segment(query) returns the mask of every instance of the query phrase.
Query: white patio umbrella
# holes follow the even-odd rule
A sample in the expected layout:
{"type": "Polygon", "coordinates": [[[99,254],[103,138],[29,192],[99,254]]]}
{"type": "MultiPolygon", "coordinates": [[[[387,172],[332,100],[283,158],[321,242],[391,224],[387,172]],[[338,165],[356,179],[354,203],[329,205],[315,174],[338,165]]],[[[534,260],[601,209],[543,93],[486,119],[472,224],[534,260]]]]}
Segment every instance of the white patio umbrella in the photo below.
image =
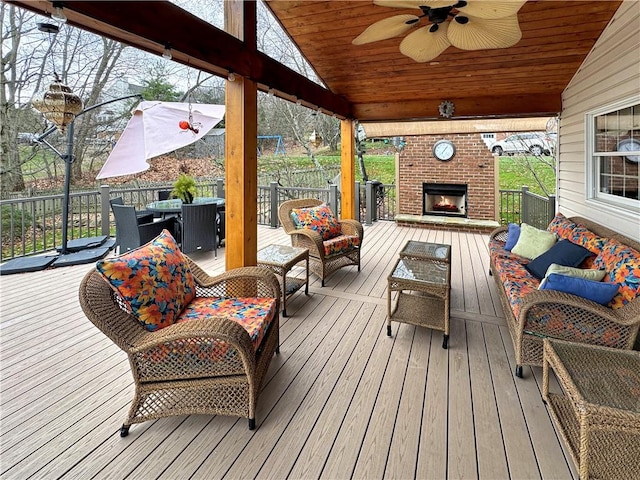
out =
{"type": "Polygon", "coordinates": [[[222,120],[225,112],[225,105],[179,103],[178,102],[142,101],[134,110],[132,116],[119,139],[96,178],[100,179],[137,173],[147,170],[150,166],[147,160],[190,144],[200,139],[222,120]]]}

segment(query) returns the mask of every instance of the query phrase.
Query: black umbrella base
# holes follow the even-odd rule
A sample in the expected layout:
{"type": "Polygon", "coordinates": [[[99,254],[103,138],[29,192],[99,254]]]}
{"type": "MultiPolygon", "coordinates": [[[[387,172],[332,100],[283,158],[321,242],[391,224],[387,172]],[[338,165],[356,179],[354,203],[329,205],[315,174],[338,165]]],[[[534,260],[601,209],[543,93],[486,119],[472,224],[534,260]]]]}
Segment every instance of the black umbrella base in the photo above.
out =
{"type": "Polygon", "coordinates": [[[95,262],[105,256],[111,248],[102,246],[94,249],[87,249],[76,252],[59,255],[52,264],[52,267],[59,267],[83,264],[95,262]]]}
{"type": "MultiPolygon", "coordinates": [[[[105,246],[104,244],[107,240],[108,236],[93,236],[95,237],[82,238],[71,240],[67,242],[67,252],[76,252],[87,249],[93,249],[105,246]]],[[[57,251],[61,252],[61,247],[57,247],[57,251]]]]}
{"type": "Polygon", "coordinates": [[[79,239],[68,242],[67,249],[69,253],[50,256],[39,256],[15,258],[6,262],[0,266],[0,275],[5,275],[39,271],[51,267],[60,267],[91,263],[95,262],[106,256],[111,249],[115,247],[115,239],[111,238],[107,240],[107,237],[94,237],[87,239],[79,239]],[[80,244],[84,241],[88,245],[93,245],[97,241],[94,239],[100,239],[98,248],[87,248],[78,250],[80,244]]]}
{"type": "Polygon", "coordinates": [[[0,266],[0,275],[5,275],[28,272],[33,272],[43,270],[49,267],[56,260],[57,256],[36,256],[34,257],[23,257],[10,260],[1,265],[0,266]]]}

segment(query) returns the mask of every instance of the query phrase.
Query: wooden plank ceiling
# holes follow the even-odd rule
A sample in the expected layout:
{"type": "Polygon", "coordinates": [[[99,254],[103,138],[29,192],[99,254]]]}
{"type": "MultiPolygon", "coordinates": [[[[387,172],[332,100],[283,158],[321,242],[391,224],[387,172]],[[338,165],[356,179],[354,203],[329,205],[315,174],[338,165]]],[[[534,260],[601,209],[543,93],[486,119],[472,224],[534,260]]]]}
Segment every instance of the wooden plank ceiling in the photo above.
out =
{"type": "MultiPolygon", "coordinates": [[[[263,91],[273,87],[279,96],[292,100],[300,99],[307,105],[320,106],[327,112],[364,121],[434,120],[439,118],[438,107],[443,100],[454,101],[454,119],[550,116],[561,111],[561,94],[620,5],[621,1],[527,1],[518,14],[523,38],[513,47],[499,50],[465,51],[450,47],[432,62],[417,63],[399,52],[400,37],[358,46],[351,43],[368,25],[392,15],[418,11],[377,6],[370,0],[335,1],[303,1],[267,0],[267,5],[311,64],[328,89],[324,89],[260,53],[253,51],[237,39],[167,2],[128,1],[83,1],[63,2],[69,23],[160,55],[166,42],[171,43],[174,60],[223,76],[232,71],[255,80],[263,91]]],[[[4,0],[45,15],[51,14],[52,4],[45,0],[4,0]]]]}
{"type": "Polygon", "coordinates": [[[528,1],[517,13],[523,38],[513,48],[478,51],[463,51],[451,46],[431,63],[417,63],[399,52],[399,45],[404,36],[359,46],[350,43],[368,26],[379,20],[401,13],[419,14],[418,10],[392,8],[374,5],[371,0],[337,1],[293,1],[271,0],[266,3],[329,89],[352,103],[354,116],[362,121],[424,119],[434,119],[439,117],[438,105],[446,99],[455,103],[454,119],[499,116],[549,116],[561,111],[561,94],[587,55],[621,3],[616,1],[528,1]]]}

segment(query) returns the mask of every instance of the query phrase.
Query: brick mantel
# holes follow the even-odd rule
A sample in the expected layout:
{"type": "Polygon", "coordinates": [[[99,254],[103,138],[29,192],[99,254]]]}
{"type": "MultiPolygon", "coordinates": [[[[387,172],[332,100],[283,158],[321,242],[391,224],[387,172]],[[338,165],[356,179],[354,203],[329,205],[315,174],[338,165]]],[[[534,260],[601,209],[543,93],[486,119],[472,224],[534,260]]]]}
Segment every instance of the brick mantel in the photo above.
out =
{"type": "Polygon", "coordinates": [[[470,219],[485,220],[492,220],[496,219],[495,204],[495,197],[497,190],[495,175],[495,164],[496,160],[483,141],[479,133],[472,134],[432,135],[411,136],[405,137],[406,145],[399,155],[398,176],[398,214],[422,215],[422,182],[443,183],[468,184],[468,214],[470,219]],[[453,142],[456,148],[455,156],[449,161],[438,161],[433,154],[433,145],[442,138],[453,142]]]}

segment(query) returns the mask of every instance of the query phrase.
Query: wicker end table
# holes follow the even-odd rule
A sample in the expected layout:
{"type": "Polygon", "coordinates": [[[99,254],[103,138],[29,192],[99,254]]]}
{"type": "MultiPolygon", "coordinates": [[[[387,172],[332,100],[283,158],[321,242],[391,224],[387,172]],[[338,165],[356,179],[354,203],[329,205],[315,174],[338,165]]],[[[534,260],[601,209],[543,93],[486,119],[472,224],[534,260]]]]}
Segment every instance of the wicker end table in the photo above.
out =
{"type": "Polygon", "coordinates": [[[265,247],[257,252],[257,261],[258,265],[271,269],[278,276],[282,289],[282,313],[286,318],[286,300],[303,286],[305,286],[305,294],[308,295],[309,263],[309,253],[308,249],[289,246],[272,244],[265,247]],[[287,276],[293,267],[303,261],[305,262],[305,278],[287,276]]]}
{"type": "Polygon", "coordinates": [[[544,343],[543,378],[543,396],[555,425],[566,443],[576,465],[581,480],[592,478],[605,479],[623,479],[640,478],[640,352],[631,351],[546,339],[544,343]],[[549,393],[549,367],[553,370],[562,388],[563,394],[549,393]]]}
{"type": "Polygon", "coordinates": [[[388,277],[388,286],[387,290],[388,298],[387,335],[392,336],[391,322],[396,321],[440,330],[444,332],[442,348],[448,348],[449,329],[450,287],[450,263],[413,258],[399,258],[396,263],[391,273],[388,277]],[[399,292],[394,308],[392,308],[392,294],[395,290],[399,292]]]}

